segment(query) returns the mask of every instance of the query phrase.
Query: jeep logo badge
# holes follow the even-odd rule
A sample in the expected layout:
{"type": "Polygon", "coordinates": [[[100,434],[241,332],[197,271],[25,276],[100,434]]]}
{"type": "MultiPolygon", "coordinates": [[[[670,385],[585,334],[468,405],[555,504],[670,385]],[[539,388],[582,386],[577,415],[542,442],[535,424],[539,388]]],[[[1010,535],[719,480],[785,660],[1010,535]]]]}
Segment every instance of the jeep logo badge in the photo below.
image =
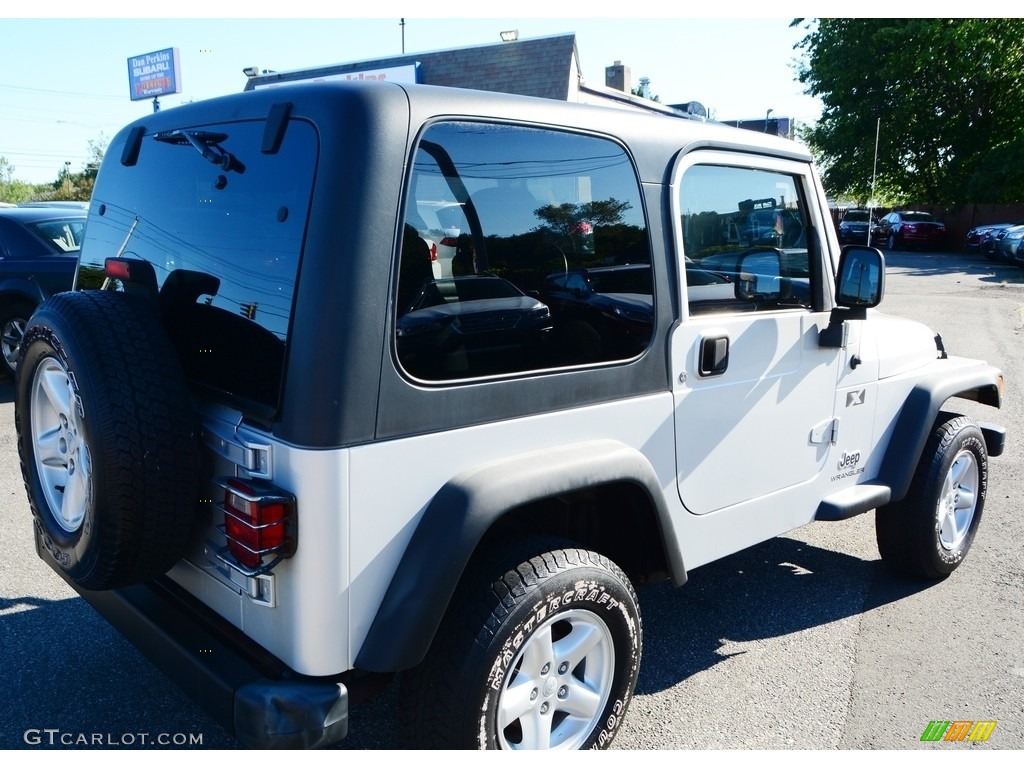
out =
{"type": "Polygon", "coordinates": [[[858,451],[852,452],[843,452],[840,457],[837,467],[839,470],[855,468],[858,465],[862,454],[858,451]]]}

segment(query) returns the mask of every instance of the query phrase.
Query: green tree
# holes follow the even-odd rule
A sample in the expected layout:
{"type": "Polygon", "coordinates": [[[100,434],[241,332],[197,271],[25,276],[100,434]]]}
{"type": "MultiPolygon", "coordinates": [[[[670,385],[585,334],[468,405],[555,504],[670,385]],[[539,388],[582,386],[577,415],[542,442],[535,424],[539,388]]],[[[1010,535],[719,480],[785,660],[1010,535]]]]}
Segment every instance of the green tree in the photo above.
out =
{"type": "Polygon", "coordinates": [[[98,139],[88,141],[88,154],[81,171],[73,174],[67,166],[59,172],[57,177],[48,187],[34,195],[32,199],[41,201],[54,200],[70,200],[87,201],[91,199],[96,177],[105,152],[107,140],[102,133],[98,139]]]}
{"type": "Polygon", "coordinates": [[[17,203],[30,201],[37,190],[36,186],[14,178],[15,167],[5,156],[0,156],[0,202],[9,203],[17,203]]]}
{"type": "Polygon", "coordinates": [[[796,48],[804,53],[797,72],[808,93],[823,100],[823,115],[806,137],[822,164],[824,181],[831,193],[865,201],[870,193],[877,120],[881,119],[878,159],[878,195],[899,202],[958,204],[969,202],[1019,202],[1024,198],[1024,19],[868,19],[794,20],[793,25],[805,25],[807,33],[796,48]]]}

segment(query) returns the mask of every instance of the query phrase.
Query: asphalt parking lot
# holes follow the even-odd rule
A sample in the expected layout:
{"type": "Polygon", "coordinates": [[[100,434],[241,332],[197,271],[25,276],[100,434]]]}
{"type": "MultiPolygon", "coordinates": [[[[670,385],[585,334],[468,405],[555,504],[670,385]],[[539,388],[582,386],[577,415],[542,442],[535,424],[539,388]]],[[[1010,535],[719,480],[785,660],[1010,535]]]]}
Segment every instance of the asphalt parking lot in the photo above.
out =
{"type": "MultiPolygon", "coordinates": [[[[1024,366],[1020,352],[1024,330],[1024,271],[965,254],[888,253],[886,312],[923,321],[942,334],[949,353],[984,358],[1002,367],[1007,378],[1005,406],[1000,413],[966,402],[965,411],[1009,429],[1007,453],[991,462],[989,491],[983,523],[967,562],[941,583],[913,582],[891,576],[878,561],[871,513],[840,523],[817,523],[694,571],[685,587],[652,586],[639,589],[645,639],[643,663],[636,696],[614,746],[620,749],[1024,749],[1024,522],[1017,508],[1024,493],[1024,417],[1021,406],[1024,366]],[[985,743],[921,742],[924,729],[935,720],[996,722],[985,743]]],[[[29,513],[16,456],[12,383],[0,380],[0,676],[5,694],[0,705],[0,749],[82,748],[234,748],[234,740],[101,619],[34,555],[29,513]]],[[[395,685],[350,714],[350,736],[339,749],[384,749],[398,747],[395,685]]]]}

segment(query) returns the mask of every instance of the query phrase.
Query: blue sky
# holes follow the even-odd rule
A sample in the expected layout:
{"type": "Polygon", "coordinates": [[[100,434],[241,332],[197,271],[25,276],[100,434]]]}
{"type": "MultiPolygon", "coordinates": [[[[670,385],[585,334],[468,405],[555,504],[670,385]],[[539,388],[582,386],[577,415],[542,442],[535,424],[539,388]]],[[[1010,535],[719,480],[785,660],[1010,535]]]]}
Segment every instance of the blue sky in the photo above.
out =
{"type": "MultiPolygon", "coordinates": [[[[181,103],[243,90],[245,66],[280,70],[401,54],[402,32],[398,21],[404,9],[388,2],[373,6],[378,13],[396,10],[391,18],[201,18],[203,4],[185,1],[165,6],[186,18],[0,19],[0,151],[15,167],[15,178],[33,182],[53,181],[67,160],[77,172],[86,160],[89,140],[108,139],[123,125],[152,111],[151,101],[129,101],[127,57],[176,46],[181,56],[182,93],[160,99],[165,110],[181,103]]],[[[575,32],[584,79],[603,84],[605,67],[618,59],[631,68],[634,85],[643,75],[651,79],[651,89],[665,104],[699,100],[720,119],[760,117],[770,110],[811,123],[821,111],[817,102],[803,94],[792,66],[802,31],[789,27],[790,17],[767,19],[659,18],[544,18],[537,12],[544,4],[521,2],[514,6],[534,14],[520,18],[406,18],[405,49],[409,53],[498,42],[498,31],[516,28],[523,38],[575,32]]],[[[107,11],[131,13],[140,6],[114,2],[107,11]]],[[[215,3],[218,13],[231,13],[232,3],[215,3]]],[[[290,11],[303,13],[302,1],[288,4],[290,11]]],[[[588,3],[589,14],[601,11],[602,4],[588,3]]],[[[571,12],[572,3],[557,6],[562,13],[571,12]]],[[[69,4],[66,12],[73,13],[82,6],[69,4]]]]}

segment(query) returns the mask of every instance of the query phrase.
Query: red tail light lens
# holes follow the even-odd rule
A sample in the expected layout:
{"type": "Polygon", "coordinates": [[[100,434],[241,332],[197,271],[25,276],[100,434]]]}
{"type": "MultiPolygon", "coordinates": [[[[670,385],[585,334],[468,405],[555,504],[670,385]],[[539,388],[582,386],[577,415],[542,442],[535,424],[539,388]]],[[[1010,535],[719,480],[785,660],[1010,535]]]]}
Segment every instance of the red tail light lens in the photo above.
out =
{"type": "Polygon", "coordinates": [[[221,508],[224,514],[224,532],[227,539],[227,551],[244,568],[254,572],[264,566],[264,556],[277,555],[278,559],[292,555],[295,549],[295,498],[266,482],[226,478],[217,482],[225,490],[221,508]]]}

